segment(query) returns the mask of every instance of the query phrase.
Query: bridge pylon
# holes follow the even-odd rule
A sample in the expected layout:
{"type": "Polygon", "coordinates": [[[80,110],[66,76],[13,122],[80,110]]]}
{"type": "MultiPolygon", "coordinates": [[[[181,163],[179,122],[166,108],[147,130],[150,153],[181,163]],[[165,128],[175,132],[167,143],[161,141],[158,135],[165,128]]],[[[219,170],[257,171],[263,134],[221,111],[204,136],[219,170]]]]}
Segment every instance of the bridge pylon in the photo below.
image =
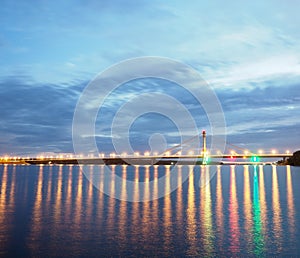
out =
{"type": "Polygon", "coordinates": [[[206,132],[204,129],[202,132],[202,144],[203,142],[202,149],[202,164],[205,165],[206,165],[208,160],[207,155],[206,140],[206,132]]]}

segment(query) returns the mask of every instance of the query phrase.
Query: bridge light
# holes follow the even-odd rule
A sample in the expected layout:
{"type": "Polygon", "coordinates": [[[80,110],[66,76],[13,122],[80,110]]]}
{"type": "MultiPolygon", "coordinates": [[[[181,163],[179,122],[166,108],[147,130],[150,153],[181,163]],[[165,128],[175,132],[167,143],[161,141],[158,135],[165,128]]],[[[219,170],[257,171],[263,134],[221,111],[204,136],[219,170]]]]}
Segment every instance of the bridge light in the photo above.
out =
{"type": "Polygon", "coordinates": [[[204,155],[202,164],[205,165],[207,165],[208,164],[210,160],[209,156],[204,155]]]}
{"type": "Polygon", "coordinates": [[[274,148],[271,152],[272,154],[276,154],[276,150],[274,148]]]}
{"type": "Polygon", "coordinates": [[[149,156],[150,155],[149,151],[146,151],[144,154],[144,156],[149,156]]]}
{"type": "Polygon", "coordinates": [[[257,156],[252,156],[251,158],[251,162],[259,162],[260,160],[261,159],[257,156]]]}
{"type": "Polygon", "coordinates": [[[244,153],[246,155],[250,152],[247,150],[245,150],[244,153]]]}
{"type": "Polygon", "coordinates": [[[194,155],[194,151],[189,151],[189,155],[194,155]]]}
{"type": "Polygon", "coordinates": [[[154,156],[158,156],[158,152],[154,152],[153,154],[154,156]]]}
{"type": "Polygon", "coordinates": [[[290,154],[290,151],[288,150],[286,150],[286,154],[290,154]]]}
{"type": "Polygon", "coordinates": [[[134,156],[139,156],[140,155],[139,152],[134,152],[134,156]]]}
{"type": "Polygon", "coordinates": [[[258,153],[261,154],[263,153],[263,150],[259,149],[261,150],[258,150],[258,153]]]}

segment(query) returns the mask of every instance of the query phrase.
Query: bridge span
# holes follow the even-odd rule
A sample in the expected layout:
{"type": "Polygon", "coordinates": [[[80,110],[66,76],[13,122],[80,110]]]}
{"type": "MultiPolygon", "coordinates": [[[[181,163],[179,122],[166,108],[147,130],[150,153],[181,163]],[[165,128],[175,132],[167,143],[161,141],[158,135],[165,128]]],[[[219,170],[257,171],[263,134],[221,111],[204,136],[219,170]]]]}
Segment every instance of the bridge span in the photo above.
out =
{"type": "Polygon", "coordinates": [[[264,159],[285,159],[293,156],[290,154],[285,153],[283,154],[277,153],[279,154],[269,154],[251,155],[235,154],[234,156],[230,154],[196,155],[156,155],[138,156],[130,155],[124,156],[120,155],[116,155],[113,157],[81,158],[37,158],[23,159],[24,164],[83,164],[98,165],[102,164],[111,165],[169,165],[179,164],[186,165],[191,164],[206,165],[229,164],[269,164],[273,163],[264,159]]]}

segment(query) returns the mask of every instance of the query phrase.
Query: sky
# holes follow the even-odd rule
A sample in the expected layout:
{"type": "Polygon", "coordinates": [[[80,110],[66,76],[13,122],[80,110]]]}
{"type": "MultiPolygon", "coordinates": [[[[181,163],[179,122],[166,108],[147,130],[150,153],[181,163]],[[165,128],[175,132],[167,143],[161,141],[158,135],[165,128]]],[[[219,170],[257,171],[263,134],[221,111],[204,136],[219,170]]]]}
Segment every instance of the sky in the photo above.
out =
{"type": "MultiPolygon", "coordinates": [[[[226,136],[229,149],[233,146],[254,151],[261,149],[267,151],[275,148],[282,152],[288,149],[292,151],[300,149],[299,133],[300,129],[300,30],[299,1],[155,1],[123,1],[119,0],[111,1],[45,1],[17,1],[3,0],[0,4],[0,97],[1,105],[0,128],[0,155],[37,155],[43,153],[73,153],[72,132],[72,124],[75,107],[84,89],[99,73],[123,60],[144,56],[154,56],[170,58],[188,65],[197,70],[202,77],[214,90],[222,106],[226,123],[226,136]]],[[[113,121],[116,112],[122,105],[144,93],[152,94],[153,92],[168,93],[184,104],[193,116],[200,132],[204,129],[210,131],[208,121],[200,105],[177,85],[171,82],[148,78],[129,82],[116,90],[106,98],[97,118],[96,135],[99,151],[109,153],[113,150],[112,140],[122,135],[112,135],[109,124],[113,121]]],[[[176,145],[180,139],[176,125],[169,117],[149,112],[135,119],[130,128],[130,139],[133,150],[146,151],[151,147],[151,140],[156,139],[167,148],[176,145]]],[[[144,104],[137,101],[136,106],[131,106],[132,110],[144,104]]],[[[163,104],[153,101],[152,104],[158,107],[163,104]]],[[[178,119],[185,118],[178,113],[178,119]]]]}

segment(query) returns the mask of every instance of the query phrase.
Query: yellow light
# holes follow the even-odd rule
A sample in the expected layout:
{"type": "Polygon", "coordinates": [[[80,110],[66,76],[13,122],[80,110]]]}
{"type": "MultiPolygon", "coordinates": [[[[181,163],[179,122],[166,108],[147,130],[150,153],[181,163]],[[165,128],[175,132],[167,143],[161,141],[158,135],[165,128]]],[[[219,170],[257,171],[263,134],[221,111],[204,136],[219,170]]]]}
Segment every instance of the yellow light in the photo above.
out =
{"type": "Polygon", "coordinates": [[[286,154],[290,154],[290,151],[288,150],[286,150],[286,154]]]}
{"type": "Polygon", "coordinates": [[[144,154],[144,156],[149,156],[150,154],[147,150],[144,154]]]}
{"type": "Polygon", "coordinates": [[[141,154],[138,152],[134,152],[134,156],[139,156],[141,154]]]}
{"type": "Polygon", "coordinates": [[[244,153],[246,155],[250,152],[247,150],[245,150],[244,153]]]}
{"type": "Polygon", "coordinates": [[[170,156],[170,151],[168,151],[166,152],[165,153],[166,156],[170,156]]]}
{"type": "Polygon", "coordinates": [[[263,150],[259,149],[258,152],[260,154],[264,153],[263,152],[263,150]]]}
{"type": "Polygon", "coordinates": [[[276,150],[274,148],[271,152],[273,153],[271,154],[275,154],[276,152],[276,150]]]}
{"type": "Polygon", "coordinates": [[[158,156],[158,152],[154,152],[153,154],[154,156],[158,156]]]}

